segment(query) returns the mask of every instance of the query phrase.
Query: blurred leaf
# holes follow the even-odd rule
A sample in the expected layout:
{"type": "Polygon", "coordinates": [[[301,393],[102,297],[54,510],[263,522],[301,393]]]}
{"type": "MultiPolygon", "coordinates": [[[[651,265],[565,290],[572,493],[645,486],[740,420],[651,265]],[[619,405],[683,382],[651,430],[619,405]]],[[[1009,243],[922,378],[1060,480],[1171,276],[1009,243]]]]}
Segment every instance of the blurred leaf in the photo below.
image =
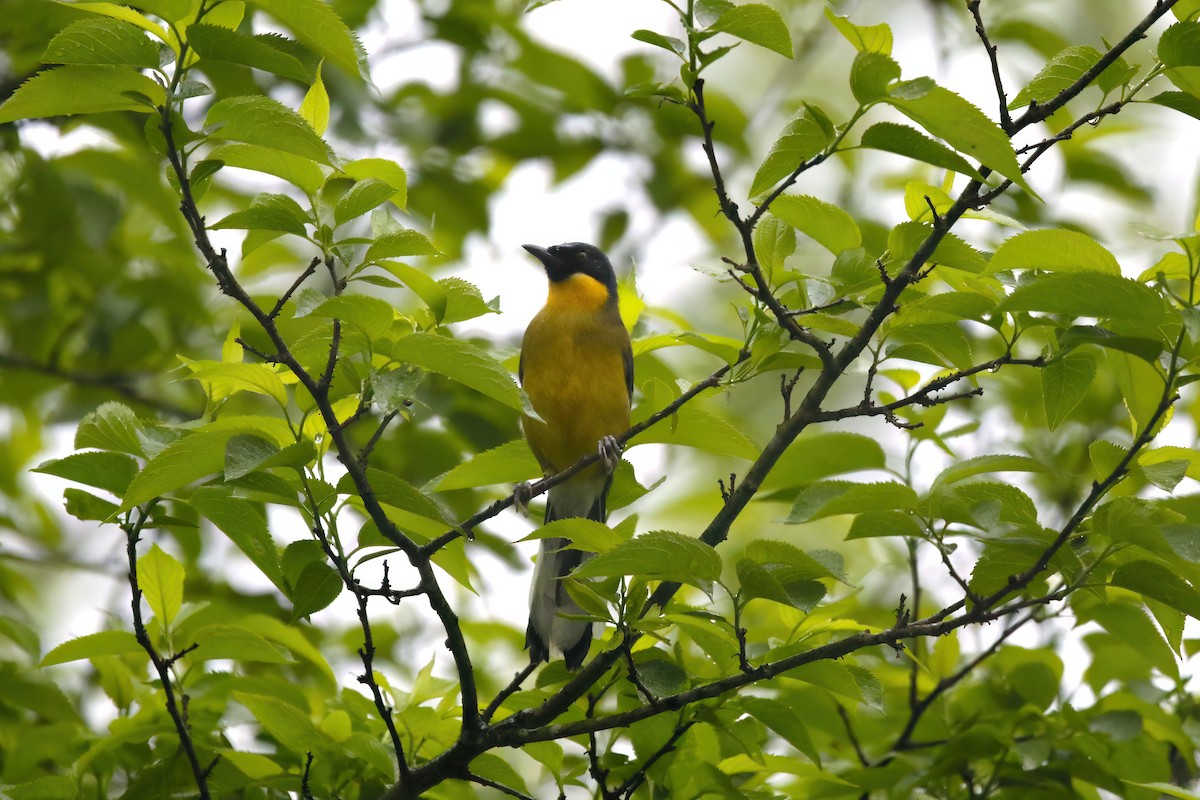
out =
{"type": "Polygon", "coordinates": [[[1200,619],[1200,593],[1175,573],[1161,563],[1145,560],[1140,560],[1120,565],[1113,574],[1111,582],[1115,585],[1141,593],[1144,597],[1156,600],[1185,613],[1194,618],[1200,619]]]}
{"type": "Polygon", "coordinates": [[[210,624],[199,629],[192,636],[197,647],[186,657],[192,662],[219,659],[230,659],[235,661],[280,664],[294,663],[287,650],[252,631],[234,624],[210,624]]]}
{"type": "Polygon", "coordinates": [[[222,531],[281,592],[287,594],[287,586],[280,567],[279,555],[267,527],[266,515],[259,504],[234,496],[229,489],[222,487],[203,487],[194,492],[190,500],[191,505],[222,531]]]}
{"type": "Polygon", "coordinates": [[[577,549],[588,552],[599,553],[609,552],[627,540],[617,532],[603,523],[583,518],[566,518],[548,522],[518,541],[542,540],[554,538],[565,538],[577,549]]]}
{"type": "Polygon", "coordinates": [[[39,663],[40,668],[78,660],[110,655],[117,655],[142,651],[141,646],[132,632],[120,630],[112,630],[87,635],[70,640],[51,649],[39,663]]]}
{"type": "Polygon", "coordinates": [[[852,523],[846,539],[893,536],[920,537],[925,531],[911,514],[899,511],[882,510],[884,511],[868,511],[857,515],[852,523]]]}
{"type": "Polygon", "coordinates": [[[524,439],[518,439],[475,455],[468,460],[456,466],[435,481],[434,490],[443,491],[520,482],[541,476],[541,469],[524,439]]]}
{"type": "Polygon", "coordinates": [[[785,704],[764,698],[751,696],[741,696],[733,703],[761,722],[810,759],[819,766],[821,765],[820,755],[813,743],[803,722],[797,712],[785,704]]]}
{"type": "Polygon", "coordinates": [[[181,563],[156,545],[137,560],[138,583],[152,612],[162,625],[169,626],[179,612],[182,603],[184,584],[184,570],[181,563]]]}
{"type": "Polygon", "coordinates": [[[293,605],[292,620],[304,618],[330,605],[342,593],[343,581],[337,571],[325,563],[313,561],[305,566],[294,583],[291,595],[293,605]]]}
{"type": "Polygon", "coordinates": [[[769,600],[808,612],[812,610],[826,594],[826,587],[817,581],[801,576],[805,573],[794,566],[783,564],[760,564],[750,559],[742,558],[737,561],[736,568],[741,594],[746,600],[758,598],[769,600]]]}
{"type": "Polygon", "coordinates": [[[248,4],[265,11],[294,33],[299,40],[326,59],[336,64],[350,76],[355,77],[366,74],[366,58],[358,39],[337,14],[333,8],[320,0],[248,0],[248,4]]]}
{"type": "Polygon", "coordinates": [[[825,16],[842,35],[860,52],[866,52],[890,55],[893,41],[892,31],[887,24],[879,24],[871,26],[861,26],[851,23],[848,18],[835,15],[830,8],[825,8],[825,16]]]}
{"type": "Polygon", "coordinates": [[[911,510],[916,508],[917,495],[910,487],[894,482],[868,483],[854,483],[847,481],[825,481],[812,484],[802,489],[796,498],[786,522],[790,524],[800,524],[831,516],[854,514],[876,510],[911,510]]]}

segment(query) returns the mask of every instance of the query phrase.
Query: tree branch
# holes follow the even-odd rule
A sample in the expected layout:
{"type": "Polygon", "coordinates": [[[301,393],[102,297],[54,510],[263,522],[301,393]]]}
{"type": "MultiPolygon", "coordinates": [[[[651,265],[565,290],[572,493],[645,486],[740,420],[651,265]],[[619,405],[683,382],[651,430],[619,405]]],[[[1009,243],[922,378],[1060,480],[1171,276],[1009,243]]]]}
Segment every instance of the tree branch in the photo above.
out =
{"type": "Polygon", "coordinates": [[[125,373],[95,373],[72,370],[12,353],[0,353],[0,369],[7,369],[31,372],[57,378],[76,385],[107,390],[136,403],[179,419],[194,419],[199,413],[176,405],[168,401],[142,393],[135,385],[137,376],[125,373]]]}

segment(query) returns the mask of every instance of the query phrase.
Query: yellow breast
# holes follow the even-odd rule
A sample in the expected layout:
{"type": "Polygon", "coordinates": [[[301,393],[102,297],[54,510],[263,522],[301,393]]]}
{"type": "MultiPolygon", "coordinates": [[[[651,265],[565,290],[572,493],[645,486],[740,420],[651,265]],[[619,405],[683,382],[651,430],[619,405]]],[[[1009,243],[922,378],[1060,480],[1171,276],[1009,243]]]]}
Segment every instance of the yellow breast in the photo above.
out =
{"type": "Polygon", "coordinates": [[[630,411],[623,354],[628,347],[628,338],[614,303],[608,303],[608,289],[592,278],[577,273],[562,281],[551,283],[547,304],[527,328],[522,347],[523,385],[532,405],[542,422],[525,416],[522,424],[531,447],[546,473],[560,472],[583,456],[595,452],[599,440],[604,436],[621,434],[629,427],[630,411]]]}

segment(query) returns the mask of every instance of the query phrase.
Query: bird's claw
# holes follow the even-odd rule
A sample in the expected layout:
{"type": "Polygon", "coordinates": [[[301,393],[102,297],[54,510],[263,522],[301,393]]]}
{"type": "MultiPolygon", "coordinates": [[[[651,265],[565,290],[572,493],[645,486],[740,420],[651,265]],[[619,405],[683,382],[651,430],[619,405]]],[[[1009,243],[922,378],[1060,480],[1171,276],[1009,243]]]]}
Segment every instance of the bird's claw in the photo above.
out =
{"type": "Polygon", "coordinates": [[[533,496],[531,483],[523,481],[514,486],[513,495],[515,509],[523,516],[528,516],[528,505],[533,496]]]}
{"type": "Polygon", "coordinates": [[[622,449],[614,436],[609,435],[601,438],[598,442],[598,453],[607,471],[611,473],[615,470],[621,459],[622,449]]]}

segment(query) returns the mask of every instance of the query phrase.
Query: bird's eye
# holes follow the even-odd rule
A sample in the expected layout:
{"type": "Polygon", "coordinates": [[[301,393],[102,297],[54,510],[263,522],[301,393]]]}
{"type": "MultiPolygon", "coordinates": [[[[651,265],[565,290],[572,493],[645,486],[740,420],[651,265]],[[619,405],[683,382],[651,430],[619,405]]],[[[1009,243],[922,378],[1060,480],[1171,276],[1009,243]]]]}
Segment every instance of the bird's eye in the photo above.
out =
{"type": "Polygon", "coordinates": [[[582,263],[587,261],[587,257],[586,253],[582,252],[576,252],[576,260],[582,263]]]}

